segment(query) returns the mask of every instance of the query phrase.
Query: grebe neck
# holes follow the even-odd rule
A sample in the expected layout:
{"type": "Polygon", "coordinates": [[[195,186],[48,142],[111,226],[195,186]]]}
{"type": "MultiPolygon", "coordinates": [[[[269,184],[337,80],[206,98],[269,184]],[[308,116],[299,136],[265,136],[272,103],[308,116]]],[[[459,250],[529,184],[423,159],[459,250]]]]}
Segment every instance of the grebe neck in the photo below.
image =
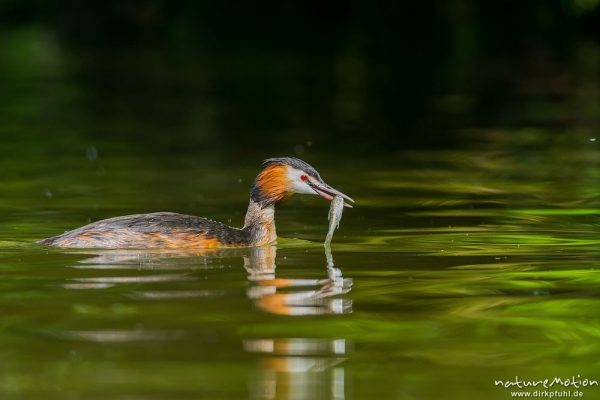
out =
{"type": "Polygon", "coordinates": [[[249,234],[249,244],[251,245],[258,246],[270,243],[276,240],[277,236],[276,233],[274,217],[275,210],[273,204],[268,205],[261,207],[260,203],[250,199],[248,209],[245,218],[244,228],[241,228],[249,234]]]}

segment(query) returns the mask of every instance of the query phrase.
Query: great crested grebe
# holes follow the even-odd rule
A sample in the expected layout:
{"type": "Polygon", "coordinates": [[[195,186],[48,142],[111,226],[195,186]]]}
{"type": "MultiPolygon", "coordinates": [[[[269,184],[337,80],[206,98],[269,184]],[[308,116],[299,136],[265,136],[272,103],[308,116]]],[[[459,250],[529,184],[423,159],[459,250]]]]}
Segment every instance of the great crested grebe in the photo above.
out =
{"type": "MultiPolygon", "coordinates": [[[[351,198],[326,184],[315,169],[302,160],[291,157],[266,159],[263,163],[263,169],[256,178],[251,188],[249,204],[243,229],[235,228],[205,218],[168,212],[130,215],[101,220],[57,236],[37,241],[42,245],[78,248],[179,248],[236,247],[259,246],[270,243],[277,239],[274,218],[274,206],[289,198],[293,193],[318,195],[330,201],[337,195],[353,203],[351,198]]],[[[352,207],[345,202],[346,207],[352,207]]]]}

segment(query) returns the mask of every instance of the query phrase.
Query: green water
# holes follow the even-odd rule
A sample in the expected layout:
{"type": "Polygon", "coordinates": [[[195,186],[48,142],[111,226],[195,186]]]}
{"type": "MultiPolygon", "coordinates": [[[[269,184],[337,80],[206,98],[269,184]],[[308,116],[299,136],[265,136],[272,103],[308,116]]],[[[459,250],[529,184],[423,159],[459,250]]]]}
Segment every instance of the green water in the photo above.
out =
{"type": "MultiPolygon", "coordinates": [[[[95,142],[97,158],[84,145],[57,160],[47,154],[27,162],[13,162],[4,169],[0,250],[0,323],[0,392],[3,398],[97,398],[150,399],[183,398],[324,399],[509,398],[508,391],[494,386],[494,379],[569,377],[573,375],[597,379],[600,331],[598,256],[600,154],[596,143],[583,136],[522,133],[528,142],[515,144],[481,132],[471,146],[460,149],[399,152],[390,163],[366,156],[349,163],[317,153],[307,155],[328,183],[356,198],[356,208],[346,211],[333,241],[333,258],[342,275],[328,274],[322,241],[326,232],[328,204],[321,199],[296,196],[277,211],[278,244],[271,248],[187,254],[134,251],[76,251],[40,248],[33,241],[97,219],[136,212],[168,210],[209,216],[238,226],[242,223],[249,185],[259,161],[228,163],[205,161],[193,156],[132,158],[102,153],[111,143],[95,142]]],[[[598,397],[598,388],[587,388],[586,398],[598,397]]]]}
{"type": "MultiPolygon", "coordinates": [[[[543,46],[522,59],[485,41],[469,40],[473,26],[458,19],[450,36],[436,20],[429,25],[439,47],[422,44],[395,50],[395,38],[413,43],[414,34],[381,34],[376,20],[363,32],[361,23],[335,40],[322,40],[318,29],[304,46],[292,36],[268,47],[256,38],[239,42],[240,32],[230,33],[231,41],[192,28],[204,26],[192,20],[172,32],[162,50],[146,48],[143,39],[132,49],[122,47],[119,29],[112,44],[76,47],[79,26],[70,33],[40,24],[2,28],[0,79],[0,398],[48,399],[510,399],[510,390],[494,386],[495,380],[581,377],[600,380],[600,136],[598,132],[598,44],[568,38],[569,60],[544,58],[543,46]],[[267,248],[210,252],[74,251],[39,247],[34,241],[104,218],[135,213],[169,211],[199,215],[241,227],[248,200],[248,190],[263,158],[295,154],[316,167],[326,182],[357,200],[354,209],[346,210],[332,245],[335,269],[329,271],[322,243],[327,231],[328,203],[319,198],[296,196],[277,210],[278,244],[267,248]],[[541,71],[525,72],[527,65],[542,65],[541,71]]],[[[600,398],[600,387],[581,388],[586,398],[600,398]]]]}

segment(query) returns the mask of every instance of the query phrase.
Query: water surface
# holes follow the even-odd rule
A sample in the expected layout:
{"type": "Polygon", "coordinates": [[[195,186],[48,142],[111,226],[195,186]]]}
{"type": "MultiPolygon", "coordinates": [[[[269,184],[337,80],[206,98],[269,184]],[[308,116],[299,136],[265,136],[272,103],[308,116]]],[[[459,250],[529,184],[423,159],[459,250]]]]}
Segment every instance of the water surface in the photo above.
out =
{"type": "MultiPolygon", "coordinates": [[[[507,390],[494,387],[494,380],[519,376],[534,378],[578,375],[597,378],[600,331],[598,256],[600,247],[598,232],[600,160],[597,143],[582,136],[531,134],[522,148],[488,132],[478,132],[476,141],[468,133],[463,147],[451,150],[404,151],[387,161],[365,155],[349,165],[340,156],[312,153],[306,157],[329,183],[356,198],[356,208],[346,211],[332,244],[336,270],[328,270],[322,244],[327,228],[328,205],[322,199],[295,197],[277,210],[278,244],[266,248],[183,252],[49,249],[32,242],[97,219],[130,213],[168,210],[206,216],[239,226],[243,221],[249,185],[258,168],[258,160],[223,163],[200,160],[195,156],[131,158],[101,150],[111,146],[96,140],[94,147],[74,145],[73,155],[53,159],[47,155],[24,162],[13,162],[4,169],[0,252],[1,362],[0,389],[3,398],[212,398],[294,399],[441,398],[508,398],[507,390]]],[[[591,388],[585,392],[592,399],[599,389],[591,388]]]]}
{"type": "MultiPolygon", "coordinates": [[[[549,17],[540,4],[510,8],[459,3],[446,7],[410,4],[428,15],[426,21],[402,5],[403,24],[371,2],[355,12],[323,14],[319,27],[286,8],[279,22],[281,35],[263,31],[268,12],[256,20],[241,11],[220,19],[203,7],[159,13],[161,2],[147,2],[149,7],[115,7],[116,19],[75,7],[44,21],[45,7],[32,22],[18,24],[20,9],[4,18],[12,23],[1,28],[0,69],[0,383],[0,398],[113,399],[508,399],[510,391],[494,386],[495,379],[599,378],[600,342],[600,136],[598,132],[598,70],[600,50],[591,28],[581,39],[570,25],[549,17]],[[277,210],[278,243],[264,248],[209,251],[68,250],[39,247],[34,241],[104,218],[135,213],[170,211],[207,217],[241,227],[251,185],[262,159],[286,155],[300,156],[319,170],[325,181],[356,199],[355,209],[346,210],[331,247],[335,268],[329,268],[322,243],[327,231],[328,204],[320,198],[296,196],[277,210]],[[516,20],[508,30],[499,14],[516,20]]],[[[583,389],[586,398],[600,398],[600,387],[583,389]]],[[[561,9],[572,3],[593,10],[582,1],[557,3],[561,9]]]]}

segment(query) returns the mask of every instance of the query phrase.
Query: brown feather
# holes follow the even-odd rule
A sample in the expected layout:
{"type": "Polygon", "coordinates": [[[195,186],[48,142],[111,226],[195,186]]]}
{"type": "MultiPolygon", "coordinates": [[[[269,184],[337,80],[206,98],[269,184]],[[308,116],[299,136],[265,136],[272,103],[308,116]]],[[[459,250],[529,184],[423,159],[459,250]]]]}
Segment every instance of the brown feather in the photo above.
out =
{"type": "Polygon", "coordinates": [[[287,173],[288,171],[288,166],[281,164],[273,164],[264,169],[256,178],[256,184],[260,189],[264,197],[270,199],[272,203],[277,203],[288,199],[293,193],[291,190],[291,183],[287,173]]]}

